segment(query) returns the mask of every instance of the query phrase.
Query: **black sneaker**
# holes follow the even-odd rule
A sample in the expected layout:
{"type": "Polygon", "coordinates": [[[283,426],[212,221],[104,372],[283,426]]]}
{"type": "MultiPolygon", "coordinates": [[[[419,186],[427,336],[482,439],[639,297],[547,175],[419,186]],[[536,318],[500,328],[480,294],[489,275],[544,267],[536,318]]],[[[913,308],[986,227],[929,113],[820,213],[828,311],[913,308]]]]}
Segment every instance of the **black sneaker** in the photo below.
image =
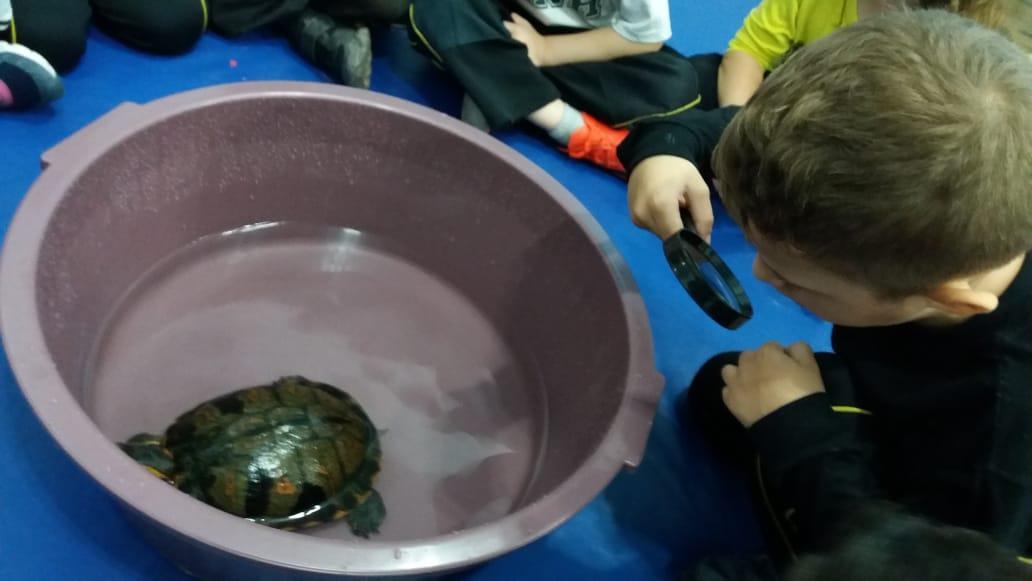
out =
{"type": "Polygon", "coordinates": [[[327,15],[307,9],[288,28],[288,38],[299,53],[329,75],[334,81],[354,87],[368,89],[370,82],[372,63],[371,35],[368,28],[360,25],[352,26],[341,25],[327,15]]]}

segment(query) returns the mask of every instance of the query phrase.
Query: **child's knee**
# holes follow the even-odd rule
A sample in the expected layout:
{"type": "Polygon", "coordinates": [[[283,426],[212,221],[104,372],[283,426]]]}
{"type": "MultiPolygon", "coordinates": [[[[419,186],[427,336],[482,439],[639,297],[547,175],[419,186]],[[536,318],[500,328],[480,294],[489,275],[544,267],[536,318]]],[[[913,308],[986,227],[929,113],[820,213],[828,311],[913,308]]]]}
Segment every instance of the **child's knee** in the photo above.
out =
{"type": "Polygon", "coordinates": [[[18,42],[39,53],[61,74],[75,67],[81,59],[86,49],[89,14],[88,9],[79,20],[74,13],[63,19],[41,22],[24,23],[16,20],[18,42]]]}
{"type": "Polygon", "coordinates": [[[736,352],[730,352],[715,356],[704,364],[697,373],[691,384],[683,395],[679,404],[678,414],[686,421],[695,421],[699,418],[710,418],[716,415],[724,415],[728,414],[726,407],[723,402],[722,391],[725,384],[721,375],[721,370],[727,365],[737,364],[740,353],[736,352]]]}
{"type": "Polygon", "coordinates": [[[168,0],[161,2],[152,2],[140,3],[139,12],[135,15],[136,25],[142,38],[146,38],[149,44],[148,49],[158,53],[175,54],[189,51],[201,37],[206,27],[207,0],[168,0]]]}
{"type": "Polygon", "coordinates": [[[495,0],[412,0],[410,7],[410,25],[417,34],[435,50],[442,51],[467,43],[472,39],[470,33],[483,28],[483,24],[491,19],[497,20],[501,26],[500,12],[495,0]]]}
{"type": "Polygon", "coordinates": [[[400,20],[404,15],[410,4],[410,0],[373,0],[370,5],[368,10],[371,17],[380,20],[394,22],[400,20]]]}
{"type": "Polygon", "coordinates": [[[370,20],[388,22],[399,22],[407,18],[410,0],[351,0],[345,3],[338,0],[314,0],[309,6],[313,9],[327,14],[335,18],[343,20],[370,20]]]}
{"type": "Polygon", "coordinates": [[[413,0],[410,4],[410,25],[424,34],[430,34],[440,29],[447,20],[444,19],[463,13],[463,0],[413,0]]]}
{"type": "Polygon", "coordinates": [[[714,72],[711,91],[712,95],[704,95],[701,86],[699,72],[694,65],[694,61],[684,57],[672,51],[663,51],[652,55],[646,55],[642,58],[651,58],[656,68],[663,73],[657,77],[657,82],[650,83],[650,89],[655,91],[654,100],[666,111],[674,111],[689,105],[706,109],[715,108],[716,100],[716,77],[714,72]],[[662,82],[668,79],[676,79],[676,82],[662,82]]]}
{"type": "Polygon", "coordinates": [[[701,388],[720,389],[725,385],[722,378],[721,373],[722,369],[728,365],[737,365],[741,352],[727,352],[715,356],[702,365],[692,382],[690,389],[701,388]]]}

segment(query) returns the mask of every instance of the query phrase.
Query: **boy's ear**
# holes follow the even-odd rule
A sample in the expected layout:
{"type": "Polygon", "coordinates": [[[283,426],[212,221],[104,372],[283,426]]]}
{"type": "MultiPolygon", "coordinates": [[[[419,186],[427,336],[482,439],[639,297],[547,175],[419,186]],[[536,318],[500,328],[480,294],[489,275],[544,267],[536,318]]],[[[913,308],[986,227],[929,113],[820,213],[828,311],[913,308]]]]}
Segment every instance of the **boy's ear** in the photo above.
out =
{"type": "Polygon", "coordinates": [[[945,313],[960,317],[967,317],[991,312],[997,308],[999,301],[999,297],[990,292],[971,289],[969,281],[961,280],[944,284],[926,294],[925,298],[930,302],[932,307],[945,313]]]}

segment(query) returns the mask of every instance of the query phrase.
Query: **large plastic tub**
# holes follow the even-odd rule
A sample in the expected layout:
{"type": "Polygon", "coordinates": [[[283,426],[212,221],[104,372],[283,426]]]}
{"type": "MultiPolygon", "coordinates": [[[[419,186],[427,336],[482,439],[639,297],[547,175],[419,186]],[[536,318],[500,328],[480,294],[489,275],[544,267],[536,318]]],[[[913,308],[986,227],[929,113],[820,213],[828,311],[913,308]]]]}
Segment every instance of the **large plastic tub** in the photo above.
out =
{"type": "Polygon", "coordinates": [[[122,504],[147,538],[187,571],[207,578],[252,579],[420,575],[467,567],[525,544],[556,527],[596,496],[623,466],[634,466],[641,458],[663,383],[653,365],[650,333],[643,304],[625,266],[598,226],[558,183],[498,141],[434,111],[373,93],[303,83],[249,83],[198,90],[141,105],[125,104],[44,154],[44,170],[20,207],[8,234],[0,271],[0,321],[9,359],[29,403],[63,450],[122,504]],[[177,414],[214,395],[293,373],[347,388],[384,432],[384,468],[378,484],[389,511],[382,534],[369,541],[354,538],[342,523],[293,534],[262,527],[206,506],[157,479],[120,452],[114,443],[138,431],[162,431],[177,414]]]}

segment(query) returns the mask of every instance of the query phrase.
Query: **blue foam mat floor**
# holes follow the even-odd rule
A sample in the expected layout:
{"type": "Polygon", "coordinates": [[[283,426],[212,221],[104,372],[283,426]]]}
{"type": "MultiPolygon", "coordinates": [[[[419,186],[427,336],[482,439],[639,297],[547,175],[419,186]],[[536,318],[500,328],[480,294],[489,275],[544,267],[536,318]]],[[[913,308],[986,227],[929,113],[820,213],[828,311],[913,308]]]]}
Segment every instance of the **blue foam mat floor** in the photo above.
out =
{"type": "MultiPolygon", "coordinates": [[[[708,320],[684,294],[665,266],[658,240],[631,225],[626,206],[624,182],[570,159],[531,135],[512,130],[497,137],[554,175],[588,208],[629,264],[646,303],[654,335],[657,366],[668,382],[643,463],[636,472],[621,474],[595,501],[551,534],[526,547],[459,576],[464,579],[671,579],[703,555],[718,553],[749,553],[761,545],[744,487],[723,473],[698,437],[685,436],[673,414],[673,401],[705,360],[718,352],[755,347],[767,340],[807,340],[817,348],[827,348],[829,327],[749,276],[753,252],[741,234],[719,209],[713,244],[743,280],[757,310],[754,320],[737,332],[725,331],[708,320]]],[[[188,578],[138,537],[112,500],[62,453],[46,433],[19,393],[6,358],[0,359],[0,579],[122,579],[176,580],[188,578]]],[[[39,173],[40,153],[124,101],[146,102],[177,92],[210,85],[255,80],[326,80],[321,74],[294,54],[281,38],[258,34],[230,41],[208,33],[191,54],[170,58],[135,52],[94,30],[82,63],[66,77],[66,97],[49,108],[26,113],[0,113],[0,222],[5,231],[21,199],[39,173]]],[[[373,89],[457,114],[461,93],[451,81],[410,50],[404,30],[397,28],[377,33],[373,89]]],[[[671,44],[686,54],[723,50],[754,0],[671,0],[675,37],[671,44]]]]}

